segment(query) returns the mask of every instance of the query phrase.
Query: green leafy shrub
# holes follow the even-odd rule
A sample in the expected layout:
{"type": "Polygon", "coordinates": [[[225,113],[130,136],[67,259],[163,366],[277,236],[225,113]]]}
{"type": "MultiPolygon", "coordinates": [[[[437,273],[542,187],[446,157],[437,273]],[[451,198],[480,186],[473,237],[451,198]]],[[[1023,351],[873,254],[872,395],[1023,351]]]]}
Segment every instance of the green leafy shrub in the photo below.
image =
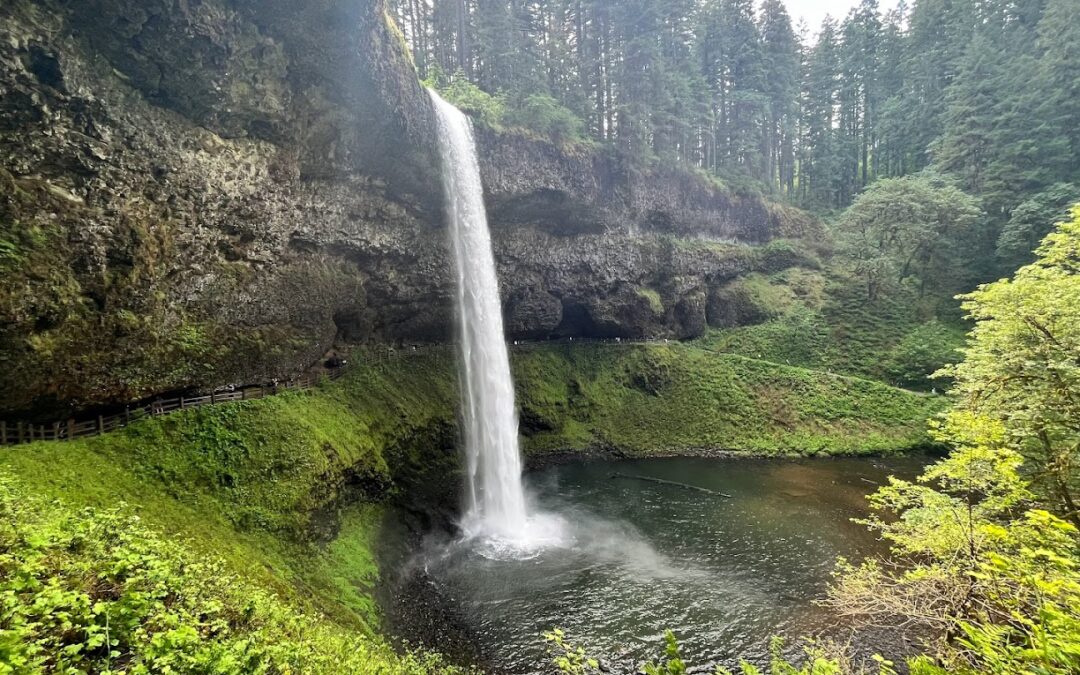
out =
{"type": "Polygon", "coordinates": [[[543,136],[553,138],[558,142],[575,141],[579,142],[585,139],[583,120],[552,97],[542,93],[534,93],[520,100],[516,100],[507,109],[504,122],[507,126],[518,127],[543,136]]]}
{"type": "Polygon", "coordinates": [[[868,625],[908,625],[929,638],[927,654],[910,664],[915,675],[998,673],[1070,674],[1080,672],[1080,519],[1075,502],[1077,440],[1076,421],[1080,415],[1075,395],[1080,377],[1076,356],[1080,337],[1080,208],[1075,208],[1072,220],[1061,224],[1039,247],[1037,262],[1019,269],[1013,278],[989,284],[966,296],[964,307],[976,321],[962,362],[948,371],[955,377],[952,407],[933,428],[938,439],[955,446],[948,458],[932,466],[915,482],[894,479],[869,498],[875,514],[865,522],[891,544],[888,560],[870,559],[856,566],[842,564],[828,602],[841,613],[868,625]]]}
{"type": "Polygon", "coordinates": [[[800,241],[788,239],[774,239],[758,249],[758,261],[757,268],[764,272],[776,272],[795,267],[803,267],[811,269],[821,269],[821,259],[800,241]]]}
{"type": "Polygon", "coordinates": [[[463,75],[459,73],[449,80],[445,86],[438,87],[439,92],[446,100],[488,127],[499,129],[504,125],[505,103],[503,97],[490,94],[471,82],[463,75]]]}
{"type": "MultiPolygon", "coordinates": [[[[783,655],[784,639],[774,636],[770,642],[770,657],[769,672],[773,675],[840,675],[851,670],[842,649],[832,645],[823,645],[810,641],[805,642],[804,651],[805,658],[799,663],[794,663],[783,655]]],[[[553,656],[553,664],[558,671],[570,675],[588,675],[608,671],[602,668],[599,660],[587,655],[585,649],[568,643],[562,630],[557,628],[543,635],[553,656]]],[[[685,675],[691,666],[683,659],[676,636],[669,630],[665,630],[663,656],[660,660],[647,662],[640,671],[647,675],[685,675]]],[[[892,662],[876,655],[871,658],[877,665],[877,675],[896,675],[892,662]]],[[[763,671],[750,663],[743,661],[739,670],[744,675],[762,675],[763,671]]],[[[714,675],[733,675],[729,669],[717,665],[714,675]]],[[[864,669],[860,671],[869,675],[871,671],[864,669]]],[[[704,672],[698,668],[693,672],[704,672]]]]}
{"type": "Polygon", "coordinates": [[[884,370],[889,381],[899,386],[912,387],[928,387],[931,375],[949,364],[958,361],[960,357],[957,347],[959,340],[956,330],[934,319],[915,328],[890,350],[885,359],[884,370]]]}
{"type": "Polygon", "coordinates": [[[69,510],[56,503],[46,504],[31,496],[9,476],[0,473],[0,673],[78,672],[173,673],[423,673],[446,670],[436,657],[413,654],[399,656],[383,642],[341,628],[321,617],[302,614],[267,592],[230,573],[218,559],[194,557],[182,542],[164,539],[122,508],[69,510]]]}

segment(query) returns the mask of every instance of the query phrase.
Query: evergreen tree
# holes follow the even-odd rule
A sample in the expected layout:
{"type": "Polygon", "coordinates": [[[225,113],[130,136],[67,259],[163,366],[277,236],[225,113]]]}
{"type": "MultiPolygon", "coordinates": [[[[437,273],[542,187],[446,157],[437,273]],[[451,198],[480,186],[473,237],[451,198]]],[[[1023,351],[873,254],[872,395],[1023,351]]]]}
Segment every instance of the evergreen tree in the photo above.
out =
{"type": "Polygon", "coordinates": [[[946,108],[945,93],[955,78],[974,27],[974,6],[972,0],[916,0],[911,12],[907,70],[909,81],[906,91],[911,121],[908,151],[915,161],[910,170],[918,170],[930,163],[929,151],[932,143],[941,135],[946,108]]]}
{"type": "Polygon", "coordinates": [[[799,92],[800,60],[798,45],[792,25],[782,0],[765,0],[762,7],[760,26],[762,41],[763,68],[768,75],[765,81],[765,91],[768,101],[761,153],[764,161],[764,175],[769,183],[789,194],[794,190],[794,153],[797,109],[796,104],[799,92]]]}
{"type": "Polygon", "coordinates": [[[825,17],[816,45],[810,52],[806,68],[803,110],[804,143],[808,146],[800,172],[800,178],[807,203],[828,206],[839,206],[839,194],[835,185],[835,178],[840,174],[842,160],[834,126],[839,66],[839,59],[835,22],[829,17],[825,17]]]}
{"type": "MultiPolygon", "coordinates": [[[[914,0],[882,14],[877,0],[864,0],[840,23],[826,18],[813,45],[797,38],[782,0],[763,0],[756,16],[755,0],[389,0],[390,11],[413,50],[420,76],[444,88],[461,77],[480,89],[453,84],[463,106],[482,113],[484,121],[572,138],[582,135],[617,146],[638,160],[696,164],[738,185],[753,184],[813,208],[843,208],[877,178],[909,175],[929,166],[956,177],[964,189],[980,197],[995,228],[1004,227],[1019,204],[1059,183],[1080,183],[1080,4],[1074,0],[914,0]]],[[[991,259],[998,234],[989,229],[975,254],[991,259]]]]}
{"type": "Polygon", "coordinates": [[[1048,0],[1045,13],[1038,25],[1039,44],[1044,51],[1040,63],[1039,88],[1045,95],[1039,106],[1040,115],[1046,122],[1053,134],[1067,143],[1067,148],[1054,148],[1048,152],[1059,152],[1064,164],[1059,168],[1064,179],[1080,182],[1080,74],[1080,4],[1074,0],[1048,0]]]}

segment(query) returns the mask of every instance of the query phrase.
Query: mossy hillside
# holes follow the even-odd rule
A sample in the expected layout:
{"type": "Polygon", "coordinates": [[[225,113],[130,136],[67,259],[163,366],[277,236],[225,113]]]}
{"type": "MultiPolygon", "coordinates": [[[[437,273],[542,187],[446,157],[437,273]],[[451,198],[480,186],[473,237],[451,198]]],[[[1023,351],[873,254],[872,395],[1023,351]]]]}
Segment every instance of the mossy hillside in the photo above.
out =
{"type": "Polygon", "coordinates": [[[229,568],[304,605],[309,605],[343,623],[373,631],[378,621],[369,592],[378,574],[368,543],[378,530],[382,502],[417,478],[405,474],[418,464],[450,481],[456,464],[452,427],[455,387],[448,368],[435,354],[408,358],[408,368],[358,364],[348,376],[310,392],[287,393],[263,399],[209,407],[141,420],[118,432],[69,443],[41,443],[5,448],[0,454],[0,468],[11,472],[32,492],[74,507],[111,507],[123,502],[165,536],[188,539],[198,552],[222,557],[229,568]]]}
{"type": "Polygon", "coordinates": [[[691,343],[633,345],[547,345],[517,350],[513,359],[527,453],[604,450],[639,456],[712,449],[766,453],[858,453],[895,452],[929,444],[925,421],[943,408],[943,399],[913,393],[863,379],[837,376],[714,351],[691,343]]]}
{"type": "Polygon", "coordinates": [[[743,295],[753,299],[759,320],[752,325],[713,330],[701,340],[702,344],[721,351],[808,368],[863,377],[903,386],[929,390],[934,384],[927,376],[943,364],[957,360],[966,333],[963,324],[949,315],[949,306],[941,306],[941,299],[925,298],[921,301],[909,288],[871,303],[857,282],[836,272],[822,274],[794,268],[770,275],[754,275],[738,282],[748,284],[743,295]]]}
{"type": "MultiPolygon", "coordinates": [[[[456,420],[457,393],[451,348],[435,348],[382,362],[362,352],[346,377],[310,391],[220,405],[142,420],[120,431],[71,443],[39,443],[3,449],[0,470],[12,474],[26,493],[37,495],[71,514],[85,507],[135,513],[156,536],[183,541],[195,557],[221,560],[225,570],[279,600],[291,611],[322,614],[328,630],[344,629],[378,637],[379,615],[371,592],[380,575],[373,551],[387,500],[398,494],[413,500],[428,490],[444,496],[457,485],[456,420]]],[[[861,379],[841,378],[675,343],[638,345],[543,345],[520,348],[512,352],[526,451],[534,456],[553,451],[610,451],[638,455],[716,448],[760,453],[893,451],[923,443],[926,418],[936,411],[939,398],[920,396],[861,379]]]]}
{"type": "Polygon", "coordinates": [[[439,657],[423,654],[398,654],[381,638],[302,611],[271,591],[232,571],[215,556],[203,554],[186,540],[162,535],[122,507],[110,509],[74,509],[56,502],[46,502],[0,469],[0,641],[0,669],[15,673],[67,672],[204,673],[426,673],[447,671],[439,657]]]}

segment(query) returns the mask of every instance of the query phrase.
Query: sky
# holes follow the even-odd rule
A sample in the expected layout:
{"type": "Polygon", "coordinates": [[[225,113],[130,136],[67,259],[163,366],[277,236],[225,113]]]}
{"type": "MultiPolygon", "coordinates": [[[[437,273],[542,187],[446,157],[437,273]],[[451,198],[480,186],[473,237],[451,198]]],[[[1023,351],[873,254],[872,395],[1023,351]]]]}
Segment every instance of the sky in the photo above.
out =
{"type": "MultiPolygon", "coordinates": [[[[799,18],[804,19],[811,35],[816,35],[825,16],[829,15],[838,20],[842,20],[852,8],[859,4],[860,0],[784,0],[793,23],[797,27],[799,18]]],[[[882,9],[892,9],[897,3],[893,0],[880,0],[879,4],[882,9]]]]}

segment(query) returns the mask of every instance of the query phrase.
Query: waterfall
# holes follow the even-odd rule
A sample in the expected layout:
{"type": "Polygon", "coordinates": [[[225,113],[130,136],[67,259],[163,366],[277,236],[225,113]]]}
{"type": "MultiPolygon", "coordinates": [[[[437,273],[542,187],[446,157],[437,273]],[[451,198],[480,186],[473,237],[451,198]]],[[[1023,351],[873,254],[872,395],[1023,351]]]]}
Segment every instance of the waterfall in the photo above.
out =
{"type": "Polygon", "coordinates": [[[457,276],[457,308],[459,327],[459,372],[467,465],[467,508],[463,524],[466,535],[522,543],[529,536],[530,522],[521,475],[522,471],[518,440],[518,426],[493,253],[484,205],[478,161],[470,123],[464,114],[431,91],[437,116],[445,205],[457,276]]]}

